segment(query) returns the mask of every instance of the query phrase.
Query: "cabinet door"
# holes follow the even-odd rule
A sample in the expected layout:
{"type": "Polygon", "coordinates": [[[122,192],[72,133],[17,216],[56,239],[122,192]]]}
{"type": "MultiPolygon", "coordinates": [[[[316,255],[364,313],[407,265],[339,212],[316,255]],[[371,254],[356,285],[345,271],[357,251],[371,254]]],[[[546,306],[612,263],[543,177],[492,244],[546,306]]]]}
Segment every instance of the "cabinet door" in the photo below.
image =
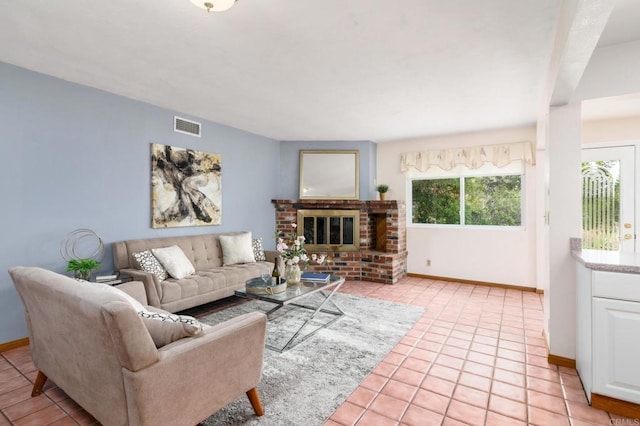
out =
{"type": "Polygon", "coordinates": [[[640,303],[593,297],[594,350],[593,357],[594,372],[592,392],[640,404],[640,369],[637,362],[640,358],[640,303]]]}

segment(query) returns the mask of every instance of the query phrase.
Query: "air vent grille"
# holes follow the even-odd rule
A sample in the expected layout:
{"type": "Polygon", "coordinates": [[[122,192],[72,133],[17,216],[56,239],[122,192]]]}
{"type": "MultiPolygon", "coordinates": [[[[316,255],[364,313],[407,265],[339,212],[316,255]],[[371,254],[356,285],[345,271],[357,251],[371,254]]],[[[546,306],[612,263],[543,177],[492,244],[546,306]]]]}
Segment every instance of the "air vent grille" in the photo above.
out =
{"type": "Polygon", "coordinates": [[[201,136],[201,123],[196,122],[179,117],[175,116],[174,119],[174,131],[191,135],[199,137],[201,136]]]}

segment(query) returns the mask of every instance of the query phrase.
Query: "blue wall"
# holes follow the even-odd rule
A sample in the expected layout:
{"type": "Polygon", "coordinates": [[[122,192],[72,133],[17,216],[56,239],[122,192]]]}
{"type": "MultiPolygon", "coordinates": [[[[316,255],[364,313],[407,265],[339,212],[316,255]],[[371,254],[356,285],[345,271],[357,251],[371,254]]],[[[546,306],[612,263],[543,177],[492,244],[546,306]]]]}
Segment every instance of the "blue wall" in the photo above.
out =
{"type": "Polygon", "coordinates": [[[280,182],[278,194],[278,199],[299,199],[299,150],[327,149],[328,150],[359,150],[359,198],[362,200],[375,200],[377,197],[374,181],[376,178],[376,147],[375,143],[367,141],[289,141],[282,142],[280,148],[282,169],[280,175],[280,182]]]}
{"type": "Polygon", "coordinates": [[[33,72],[0,62],[0,137],[3,155],[0,170],[0,273],[0,344],[27,336],[22,305],[6,271],[16,265],[37,266],[64,273],[66,265],[60,254],[60,245],[70,231],[80,228],[89,228],[99,234],[107,245],[101,272],[111,273],[113,267],[110,243],[126,239],[199,234],[246,230],[264,238],[266,248],[272,248],[275,212],[271,199],[298,199],[299,149],[347,149],[360,151],[360,199],[375,199],[376,147],[373,142],[281,142],[211,122],[33,72]],[[150,143],[158,143],[222,154],[223,218],[220,226],[156,229],[150,228],[150,143]],[[173,131],[173,115],[202,122],[202,139],[173,131]]]}
{"type": "Polygon", "coordinates": [[[80,228],[93,229],[108,245],[102,269],[109,272],[113,269],[110,242],[126,239],[246,230],[263,237],[267,246],[272,246],[275,212],[271,200],[277,196],[280,142],[172,111],[0,63],[0,137],[2,149],[2,165],[0,171],[0,311],[3,317],[0,326],[0,344],[27,336],[22,306],[6,271],[16,265],[39,266],[63,273],[66,265],[59,252],[61,243],[70,231],[80,228]],[[160,229],[150,228],[150,146],[152,142],[222,154],[223,210],[222,224],[218,226],[160,229]],[[173,131],[173,115],[202,121],[202,139],[173,131]]]}

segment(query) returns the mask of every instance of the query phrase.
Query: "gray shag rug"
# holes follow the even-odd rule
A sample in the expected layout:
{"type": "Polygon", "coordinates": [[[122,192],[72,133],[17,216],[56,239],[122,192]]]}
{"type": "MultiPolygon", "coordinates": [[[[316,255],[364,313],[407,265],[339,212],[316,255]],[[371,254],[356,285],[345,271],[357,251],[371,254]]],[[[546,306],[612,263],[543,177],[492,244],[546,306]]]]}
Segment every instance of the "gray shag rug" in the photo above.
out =
{"type": "MultiPolygon", "coordinates": [[[[262,380],[257,388],[265,410],[264,416],[256,417],[247,398],[244,394],[202,423],[209,426],[234,425],[248,425],[307,426],[322,425],[410,329],[424,313],[423,308],[339,293],[334,295],[335,301],[345,313],[340,319],[281,354],[266,348],[262,380]]],[[[302,322],[312,314],[309,310],[284,307],[267,324],[267,343],[282,348],[302,322]]],[[[275,305],[260,301],[250,301],[199,319],[204,323],[215,324],[247,312],[258,311],[266,312],[275,305]]],[[[305,330],[303,335],[319,327],[322,322],[335,317],[320,313],[305,330]]],[[[317,306],[321,296],[311,295],[302,302],[317,306]]],[[[333,306],[328,302],[323,308],[333,310],[333,306]]]]}

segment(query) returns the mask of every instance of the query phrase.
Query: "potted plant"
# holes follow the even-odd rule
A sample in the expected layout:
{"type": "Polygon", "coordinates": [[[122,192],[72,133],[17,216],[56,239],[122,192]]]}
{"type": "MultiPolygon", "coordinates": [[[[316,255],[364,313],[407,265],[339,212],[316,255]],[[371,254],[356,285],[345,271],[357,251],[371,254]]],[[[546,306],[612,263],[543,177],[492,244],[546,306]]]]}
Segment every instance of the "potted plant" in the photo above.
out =
{"type": "Polygon", "coordinates": [[[80,259],[73,259],[68,262],[67,271],[74,271],[74,277],[82,280],[89,281],[91,274],[91,270],[96,270],[100,267],[100,263],[94,259],[88,258],[82,258],[80,259]]]}
{"type": "Polygon", "coordinates": [[[379,192],[380,200],[385,200],[385,195],[389,188],[388,185],[384,184],[381,184],[376,187],[376,190],[379,192]]]}

